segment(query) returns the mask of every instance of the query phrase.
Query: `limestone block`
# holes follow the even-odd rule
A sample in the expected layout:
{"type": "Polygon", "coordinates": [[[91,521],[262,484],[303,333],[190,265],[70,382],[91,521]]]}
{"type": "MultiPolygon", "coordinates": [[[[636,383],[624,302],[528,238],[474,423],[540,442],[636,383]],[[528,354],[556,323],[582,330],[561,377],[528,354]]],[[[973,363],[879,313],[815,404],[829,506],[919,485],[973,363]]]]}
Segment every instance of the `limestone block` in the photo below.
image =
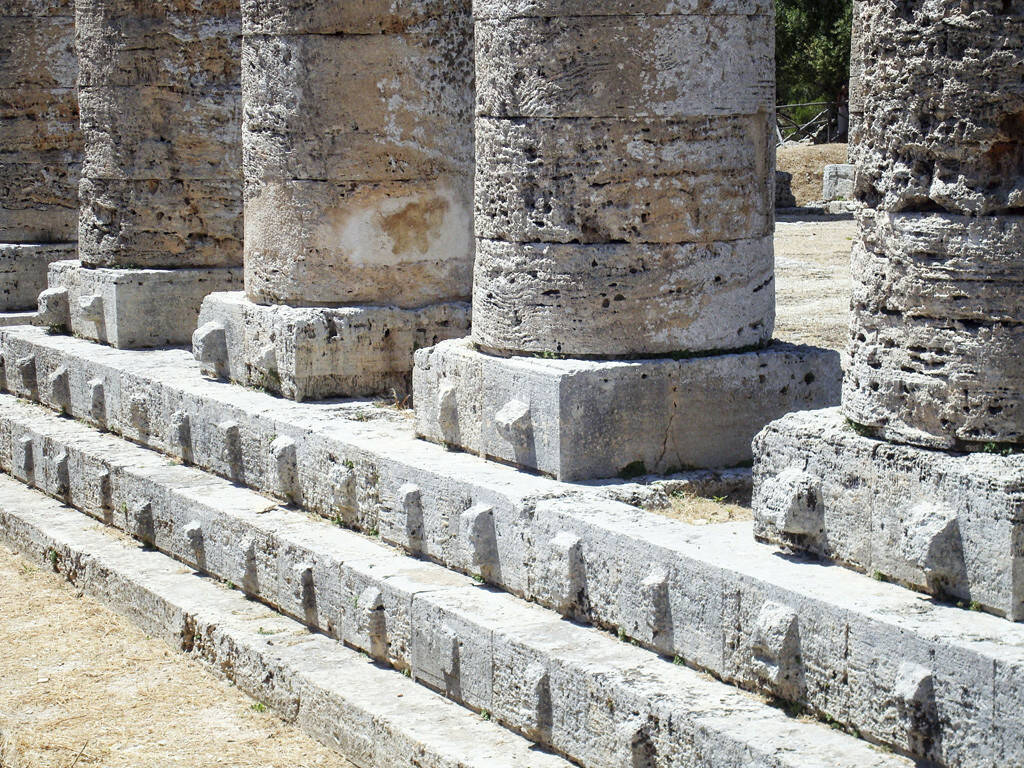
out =
{"type": "Polygon", "coordinates": [[[467,21],[453,21],[440,40],[436,35],[348,35],[246,36],[243,63],[245,168],[247,179],[352,181],[421,180],[444,174],[472,175],[473,153],[472,35],[467,21]]]}
{"type": "Polygon", "coordinates": [[[483,20],[476,22],[477,114],[494,117],[677,117],[772,113],[774,101],[773,23],[770,15],[681,15],[673,16],[601,16],[483,20]]]}
{"type": "Polygon", "coordinates": [[[943,214],[876,214],[866,211],[861,217],[863,241],[855,247],[853,261],[854,287],[850,358],[844,389],[844,412],[850,419],[873,430],[886,439],[934,447],[978,449],[987,443],[1024,443],[1024,365],[1020,353],[1024,339],[1024,217],[1008,216],[974,218],[943,214]]]}
{"type": "Polygon", "coordinates": [[[440,301],[467,299],[470,291],[473,252],[472,241],[471,177],[441,177],[416,182],[340,183],[317,181],[268,182],[248,186],[246,198],[245,235],[246,292],[253,301],[304,306],[355,304],[389,304],[409,309],[440,301]]]}
{"type": "MultiPolygon", "coordinates": [[[[81,139],[78,128],[78,108],[77,93],[74,88],[14,88],[0,87],[0,150],[3,154],[5,163],[18,162],[40,162],[40,153],[66,152],[81,153],[81,139]]],[[[78,160],[73,155],[66,158],[61,155],[52,155],[53,159],[68,163],[78,160]]]]}
{"type": "Polygon", "coordinates": [[[415,350],[468,334],[470,309],[465,303],[434,303],[416,311],[384,306],[354,306],[332,309],[255,305],[241,293],[218,293],[204,300],[194,343],[196,355],[208,375],[227,378],[244,385],[260,387],[297,401],[394,393],[400,396],[407,394],[415,350]]]}
{"type": "Polygon", "coordinates": [[[3,77],[3,88],[25,89],[74,88],[77,80],[78,64],[75,49],[75,28],[73,15],[11,15],[0,10],[0,67],[3,77]]]}
{"type": "Polygon", "coordinates": [[[855,160],[861,169],[858,197],[869,205],[891,211],[932,209],[936,205],[950,212],[979,215],[1021,207],[1024,203],[1024,17],[1013,4],[984,1],[937,0],[908,7],[893,3],[860,3],[863,40],[864,117],[855,135],[855,160]]]}
{"type": "Polygon", "coordinates": [[[854,198],[856,174],[856,166],[848,164],[834,164],[824,166],[822,199],[827,202],[842,200],[850,201],[854,198]]]}
{"type": "Polygon", "coordinates": [[[0,164],[0,240],[7,242],[68,242],[77,238],[78,180],[80,165],[65,152],[54,151],[42,154],[27,162],[14,161],[0,164]]]}
{"type": "Polygon", "coordinates": [[[789,208],[796,207],[797,203],[796,199],[792,191],[792,174],[786,172],[775,170],[775,208],[789,208]]]}
{"type": "Polygon", "coordinates": [[[771,235],[771,117],[766,111],[752,116],[702,117],[670,122],[659,119],[498,120],[482,117],[476,121],[477,181],[475,195],[477,237],[518,242],[598,243],[603,242],[675,243],[744,239],[771,235]]]}
{"type": "Polygon", "coordinates": [[[75,335],[121,348],[144,348],[188,344],[196,327],[201,301],[207,294],[240,287],[242,279],[241,268],[181,269],[172,270],[96,269],[83,267],[77,261],[61,261],[51,265],[49,279],[50,287],[66,289],[70,320],[70,331],[75,335]]]}
{"type": "Polygon", "coordinates": [[[199,4],[184,4],[169,0],[142,3],[131,0],[79,0],[76,4],[76,24],[81,73],[80,86],[126,87],[144,85],[161,85],[188,90],[237,85],[239,81],[240,12],[237,0],[206,0],[199,4]]]}
{"type": "Polygon", "coordinates": [[[764,0],[477,0],[474,4],[474,17],[478,19],[506,19],[522,17],[621,16],[666,15],[760,15],[772,13],[772,5],[764,0]]]}
{"type": "Polygon", "coordinates": [[[838,408],[824,411],[792,414],[770,425],[755,438],[754,496],[755,532],[761,538],[836,561],[945,598],[967,601],[1015,621],[1024,617],[1024,455],[960,454],[889,443],[860,435],[847,424],[838,408]],[[820,524],[817,530],[785,532],[778,525],[777,502],[786,473],[796,468],[813,481],[820,524]]]}
{"type": "Polygon", "coordinates": [[[450,27],[458,19],[469,20],[470,4],[467,0],[364,0],[358,3],[342,2],[323,2],[319,0],[241,0],[245,35],[266,34],[367,35],[440,31],[450,27]]]}
{"type": "Polygon", "coordinates": [[[0,0],[0,16],[14,17],[21,16],[35,17],[42,16],[66,16],[74,18],[75,0],[0,0]]]}
{"type": "Polygon", "coordinates": [[[668,245],[622,244],[520,244],[478,239],[474,288],[474,340],[484,348],[535,354],[622,357],[736,349],[764,344],[771,338],[774,322],[773,242],[770,237],[721,243],[668,245]]]}
{"type": "Polygon", "coordinates": [[[768,421],[792,410],[818,408],[837,403],[841,373],[836,352],[776,343],[763,351],[674,361],[612,362],[493,357],[477,351],[465,341],[454,341],[418,352],[414,376],[417,433],[424,438],[554,476],[563,481],[653,473],[668,474],[685,468],[734,466],[750,459],[750,440],[768,421]],[[439,404],[446,391],[454,404],[454,420],[442,421],[439,404]]]}
{"type": "Polygon", "coordinates": [[[0,310],[5,312],[34,309],[37,303],[37,297],[47,286],[47,272],[49,264],[55,261],[75,258],[76,246],[72,243],[36,244],[10,244],[0,243],[0,310]]]}
{"type": "Polygon", "coordinates": [[[108,180],[87,178],[80,181],[81,207],[79,215],[80,259],[89,266],[164,268],[240,265],[242,260],[241,180],[230,178],[197,180],[193,179],[108,180]]]}
{"type": "Polygon", "coordinates": [[[241,96],[237,88],[207,89],[201,92],[185,92],[164,87],[141,86],[129,88],[82,88],[79,92],[81,127],[85,148],[82,174],[89,179],[199,179],[240,179],[241,150],[240,143],[241,96]]]}

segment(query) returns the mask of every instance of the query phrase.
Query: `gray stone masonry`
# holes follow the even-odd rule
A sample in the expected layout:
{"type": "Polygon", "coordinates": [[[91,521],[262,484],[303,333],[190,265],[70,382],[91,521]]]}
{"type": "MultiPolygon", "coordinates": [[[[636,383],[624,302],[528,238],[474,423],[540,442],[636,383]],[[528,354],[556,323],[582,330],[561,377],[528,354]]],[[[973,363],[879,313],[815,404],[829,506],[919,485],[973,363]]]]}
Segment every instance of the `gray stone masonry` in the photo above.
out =
{"type": "MultiPolygon", "coordinates": [[[[38,406],[22,405],[9,396],[0,396],[0,467],[202,571],[231,582],[269,606],[410,675],[475,712],[486,711],[496,721],[584,766],[632,765],[641,756],[647,766],[745,766],[750,759],[781,766],[905,766],[911,762],[878,751],[822,724],[792,722],[779,708],[604,633],[562,621],[558,614],[482,587],[442,567],[412,559],[384,545],[276,505],[266,498],[185,466],[169,466],[163,456],[50,414],[38,406]]],[[[461,515],[458,536],[485,568],[495,535],[492,510],[477,505],[461,515]]],[[[792,612],[779,605],[777,618],[764,616],[766,653],[788,654],[787,643],[798,643],[792,612]]],[[[778,659],[778,678],[791,678],[790,658],[778,659]]]]}
{"type": "Polygon", "coordinates": [[[775,308],[772,228],[775,178],[772,145],[771,5],[755,2],[680,3],[670,0],[623,4],[525,1],[512,3],[486,2],[474,4],[477,74],[473,346],[452,343],[418,355],[413,381],[420,436],[566,480],[742,463],[750,458],[749,441],[766,415],[836,400],[837,358],[808,351],[715,355],[766,347],[772,336],[775,308]]]}
{"type": "Polygon", "coordinates": [[[271,611],[234,590],[198,576],[161,553],[145,550],[96,528],[95,521],[46,498],[8,478],[0,477],[0,536],[5,544],[57,571],[85,593],[96,598],[180,652],[194,658],[282,717],[362,768],[386,768],[416,765],[425,768],[569,768],[570,762],[538,750],[531,742],[461,707],[323,635],[310,633],[303,625],[271,611]]]}
{"type": "Polygon", "coordinates": [[[468,341],[452,341],[418,352],[414,378],[417,434],[436,443],[456,446],[481,456],[532,469],[565,481],[679,472],[694,467],[733,467],[751,461],[751,439],[766,423],[790,411],[825,407],[838,402],[842,376],[838,352],[778,343],[757,352],[647,361],[598,361],[486,356],[476,351],[468,341]]]}
{"type": "Polygon", "coordinates": [[[885,442],[858,434],[836,409],[823,412],[792,414],[766,428],[755,441],[756,532],[759,537],[788,544],[947,599],[959,600],[1017,621],[1024,620],[1024,455],[959,454],[885,442]]]}
{"type": "Polygon", "coordinates": [[[770,426],[756,439],[754,509],[759,537],[1016,620],[1024,620],[1024,280],[1024,162],[1024,16],[1016,3],[937,0],[924,4],[858,3],[855,8],[862,65],[863,117],[854,130],[859,236],[852,250],[851,336],[840,410],[792,415],[770,426]]]}
{"type": "Polygon", "coordinates": [[[332,308],[255,305],[239,292],[214,294],[206,298],[192,342],[194,353],[206,375],[260,388],[297,401],[325,399],[343,393],[349,396],[388,394],[401,402],[411,391],[410,363],[416,350],[469,334],[470,304],[462,302],[433,303],[415,311],[385,306],[355,306],[332,308]]]}
{"type": "Polygon", "coordinates": [[[297,400],[408,391],[414,349],[468,333],[472,268],[473,100],[473,39],[468,0],[430,0],[387,7],[379,3],[355,7],[339,0],[317,4],[294,0],[242,4],[244,36],[242,70],[245,191],[245,296],[215,296],[206,303],[194,348],[209,373],[243,384],[257,384],[297,400]],[[230,343],[210,342],[227,334],[230,343]]]}
{"type": "Polygon", "coordinates": [[[123,349],[187,345],[196,326],[201,302],[211,292],[241,288],[242,268],[119,269],[87,268],[77,261],[58,261],[50,265],[49,288],[39,296],[39,324],[87,339],[123,349]]]}
{"type": "Polygon", "coordinates": [[[34,309],[37,305],[37,297],[47,286],[47,273],[50,264],[56,261],[74,259],[76,254],[76,245],[72,243],[20,243],[14,244],[0,243],[0,312],[14,312],[34,309]]]}
{"type": "Polygon", "coordinates": [[[1022,628],[1003,619],[932,602],[920,594],[843,569],[787,558],[754,540],[751,524],[692,527],[608,499],[629,493],[630,484],[565,484],[416,440],[406,415],[363,402],[297,404],[204,378],[183,350],[121,351],[21,327],[1,332],[5,388],[184,462],[368,533],[423,559],[482,577],[490,584],[576,619],[616,631],[646,647],[736,684],[800,703],[812,712],[856,728],[871,739],[954,766],[1003,766],[1021,763],[1022,628]],[[765,638],[785,625],[788,610],[794,615],[800,641],[798,673],[765,638]],[[913,679],[933,685],[916,705],[913,679]]]}
{"type": "Polygon", "coordinates": [[[853,201],[855,192],[856,166],[848,164],[825,165],[823,176],[822,200],[826,202],[841,201],[853,201]]]}

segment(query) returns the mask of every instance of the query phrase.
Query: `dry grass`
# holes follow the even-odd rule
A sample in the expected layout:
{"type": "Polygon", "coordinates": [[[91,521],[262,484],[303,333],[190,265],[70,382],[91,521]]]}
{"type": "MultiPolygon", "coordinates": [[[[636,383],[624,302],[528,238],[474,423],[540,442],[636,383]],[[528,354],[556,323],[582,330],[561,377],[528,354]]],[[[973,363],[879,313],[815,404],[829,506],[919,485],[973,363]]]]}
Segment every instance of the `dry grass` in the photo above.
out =
{"type": "Polygon", "coordinates": [[[351,764],[268,712],[254,711],[252,700],[193,661],[173,652],[91,598],[79,596],[63,579],[0,547],[0,730],[0,768],[130,768],[212,768],[217,765],[238,768],[351,768],[351,764]]]}
{"type": "Polygon", "coordinates": [[[691,524],[703,525],[752,520],[752,513],[749,507],[733,503],[728,498],[710,499],[687,494],[674,494],[670,497],[671,503],[671,508],[657,510],[659,514],[691,524]]]}
{"type": "Polygon", "coordinates": [[[780,147],[777,152],[777,169],[793,174],[792,190],[798,206],[804,206],[821,200],[824,169],[826,165],[847,163],[847,144],[805,145],[793,145],[780,147]]]}

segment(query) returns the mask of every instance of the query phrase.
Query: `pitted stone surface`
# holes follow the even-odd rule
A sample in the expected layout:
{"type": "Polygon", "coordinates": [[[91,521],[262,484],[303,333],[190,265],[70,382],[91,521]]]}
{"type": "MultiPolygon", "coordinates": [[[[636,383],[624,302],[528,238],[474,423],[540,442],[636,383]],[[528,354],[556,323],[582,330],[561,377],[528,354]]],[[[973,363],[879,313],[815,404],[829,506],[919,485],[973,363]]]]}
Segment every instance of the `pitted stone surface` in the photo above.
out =
{"type": "Polygon", "coordinates": [[[751,116],[705,117],[674,121],[656,119],[518,120],[476,119],[476,137],[478,180],[476,191],[476,236],[518,242],[605,243],[609,242],[662,243],[729,241],[771,235],[770,117],[767,112],[751,116]]]}
{"type": "Polygon", "coordinates": [[[858,3],[865,84],[863,118],[856,131],[854,160],[861,168],[858,197],[869,205],[894,212],[942,208],[949,212],[982,215],[1024,207],[1024,16],[1016,3],[991,0],[934,0],[924,3],[858,3]]]}
{"type": "Polygon", "coordinates": [[[477,239],[473,312],[475,341],[484,349],[530,354],[552,353],[581,357],[629,357],[689,350],[715,351],[764,345],[772,337],[775,295],[773,245],[771,237],[730,242],[659,245],[627,244],[525,244],[477,239]]]}
{"type": "Polygon", "coordinates": [[[754,503],[757,536],[837,561],[943,597],[972,602],[1013,620],[1024,620],[1024,459],[1022,455],[957,454],[889,443],[856,434],[836,409],[790,415],[766,428],[755,440],[754,503]],[[817,524],[789,532],[780,527],[780,513],[797,491],[786,478],[795,467],[803,474],[817,524]]]}
{"type": "Polygon", "coordinates": [[[363,304],[393,305],[409,309],[437,302],[466,299],[470,294],[472,254],[473,83],[471,26],[468,2],[439,1],[391,6],[326,3],[316,9],[308,3],[245,4],[245,37],[243,70],[246,201],[245,261],[247,294],[254,302],[312,307],[363,304]]]}
{"type": "MultiPolygon", "coordinates": [[[[752,660],[753,629],[767,601],[790,607],[800,617],[801,701],[814,712],[852,726],[876,741],[909,749],[912,729],[893,690],[902,664],[911,662],[936,669],[935,703],[944,716],[926,733],[926,749],[911,748],[949,766],[999,768],[1024,762],[1019,691],[1024,689],[1021,625],[939,603],[913,592],[848,570],[780,556],[774,549],[754,542],[751,523],[692,527],[607,499],[608,485],[568,485],[414,439],[410,422],[399,413],[357,401],[300,404],[203,378],[196,362],[182,350],[122,351],[23,327],[0,332],[8,390],[55,408],[46,389],[22,380],[17,361],[32,357],[32,375],[43,383],[62,366],[69,371],[72,416],[268,495],[281,493],[272,444],[283,436],[296,441],[296,481],[288,501],[428,559],[458,570],[469,568],[458,532],[462,514],[479,503],[492,507],[498,567],[491,569],[492,584],[583,621],[618,630],[644,646],[741,685],[773,694],[763,665],[752,660]],[[227,465],[218,424],[233,421],[239,425],[238,453],[227,465]],[[659,569],[668,575],[663,593],[649,578],[659,569]],[[181,443],[183,416],[191,425],[187,444],[181,443]],[[104,395],[97,409],[96,389],[102,383],[104,395]],[[149,420],[137,421],[134,413],[149,413],[149,420]]],[[[240,536],[232,568],[256,561],[253,547],[240,536]]],[[[543,678],[525,668],[513,681],[535,680],[540,702],[544,701],[543,678]]],[[[534,701],[525,690],[519,700],[534,701]]]]}
{"type": "Polygon", "coordinates": [[[71,259],[75,258],[76,248],[75,243],[13,244],[0,243],[0,311],[5,312],[34,309],[37,304],[37,297],[47,286],[47,272],[49,264],[55,261],[71,259]]]}
{"type": "Polygon", "coordinates": [[[74,240],[77,226],[77,188],[81,149],[76,92],[78,66],[74,45],[74,7],[58,0],[42,0],[30,3],[7,3],[0,6],[0,243],[66,242],[74,240]]]}
{"type": "Polygon", "coordinates": [[[203,350],[196,346],[196,355],[208,376],[228,378],[242,385],[259,387],[297,401],[393,393],[400,401],[409,392],[414,350],[469,334],[469,304],[453,302],[432,304],[415,311],[383,306],[352,306],[333,309],[260,305],[248,301],[243,293],[216,293],[204,300],[198,323],[203,350]],[[206,328],[219,328],[224,338],[219,360],[205,353],[206,328]]]}
{"type": "MultiPolygon", "coordinates": [[[[202,301],[209,293],[241,288],[243,271],[239,268],[208,268],[160,270],[86,268],[77,261],[58,261],[51,264],[49,276],[50,290],[65,291],[67,331],[81,337],[124,349],[187,345],[195,329],[202,301]]],[[[57,325],[51,319],[47,325],[57,325]]]]}
{"type": "Polygon", "coordinates": [[[241,265],[242,190],[240,123],[240,54],[241,20],[237,3],[219,0],[188,8],[166,0],[141,4],[125,0],[83,0],[76,5],[81,97],[81,121],[87,147],[81,185],[80,257],[87,266],[130,268],[181,268],[241,265]]]}
{"type": "Polygon", "coordinates": [[[493,117],[578,118],[616,117],[621,118],[655,117],[670,118],[770,113],[774,95],[773,63],[771,54],[772,14],[720,15],[703,11],[694,14],[615,16],[592,15],[498,19],[476,18],[477,115],[493,117]],[[707,45],[708,38],[717,41],[714,46],[707,45]]]}
{"type": "Polygon", "coordinates": [[[853,264],[854,286],[850,360],[844,384],[844,413],[886,439],[934,447],[979,449],[988,443],[1024,443],[1024,359],[1024,259],[1024,216],[971,217],[943,214],[886,214],[867,211],[861,214],[862,241],[854,246],[853,264]]]}
{"type": "Polygon", "coordinates": [[[610,362],[495,357],[481,353],[462,340],[419,351],[414,372],[417,434],[430,440],[539,471],[566,481],[651,473],[673,473],[684,467],[731,467],[750,460],[750,440],[768,421],[792,410],[826,407],[838,402],[841,373],[836,352],[778,344],[757,352],[690,359],[610,362]],[[444,394],[450,390],[451,407],[446,419],[444,394]]]}
{"type": "Polygon", "coordinates": [[[509,4],[483,3],[475,6],[477,81],[477,175],[475,201],[474,341],[483,349],[501,354],[552,354],[586,358],[640,357],[756,347],[770,340],[775,316],[771,231],[773,168],[769,126],[772,110],[770,46],[771,9],[759,3],[646,2],[591,5],[525,1],[509,4]]]}

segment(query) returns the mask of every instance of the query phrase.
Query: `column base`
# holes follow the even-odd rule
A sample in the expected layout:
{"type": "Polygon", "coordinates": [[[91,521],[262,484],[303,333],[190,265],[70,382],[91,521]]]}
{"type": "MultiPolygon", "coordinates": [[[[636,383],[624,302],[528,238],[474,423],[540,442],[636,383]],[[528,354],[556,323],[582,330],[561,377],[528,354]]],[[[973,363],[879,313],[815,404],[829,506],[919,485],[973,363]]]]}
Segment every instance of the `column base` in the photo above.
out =
{"type": "Polygon", "coordinates": [[[47,288],[47,270],[52,262],[76,258],[77,243],[67,243],[0,243],[0,313],[20,313],[35,309],[38,295],[47,288]]]}
{"type": "Polygon", "coordinates": [[[49,288],[39,297],[43,324],[67,330],[73,335],[121,349],[132,349],[187,345],[196,327],[202,300],[209,293],[240,287],[243,282],[243,268],[128,269],[86,268],[79,261],[61,261],[50,265],[49,288]]]}
{"type": "Polygon", "coordinates": [[[840,563],[881,578],[948,599],[960,600],[1014,620],[1024,620],[1024,455],[964,454],[890,443],[858,434],[837,408],[817,412],[794,414],[770,425],[755,440],[754,505],[757,538],[840,563]]]}
{"type": "Polygon", "coordinates": [[[792,410],[824,407],[838,403],[842,377],[838,352],[776,342],[764,350],[680,360],[594,361],[492,356],[479,351],[466,339],[417,352],[414,376],[417,433],[423,438],[568,481],[672,473],[689,469],[737,466],[752,460],[750,440],[766,423],[792,410]]]}
{"type": "Polygon", "coordinates": [[[358,306],[334,308],[255,304],[239,292],[211,294],[203,303],[199,326],[194,338],[194,351],[206,375],[266,390],[298,402],[339,397],[361,397],[393,392],[402,399],[410,390],[414,351],[470,333],[470,304],[462,302],[435,304],[413,310],[387,306],[358,306]]]}

